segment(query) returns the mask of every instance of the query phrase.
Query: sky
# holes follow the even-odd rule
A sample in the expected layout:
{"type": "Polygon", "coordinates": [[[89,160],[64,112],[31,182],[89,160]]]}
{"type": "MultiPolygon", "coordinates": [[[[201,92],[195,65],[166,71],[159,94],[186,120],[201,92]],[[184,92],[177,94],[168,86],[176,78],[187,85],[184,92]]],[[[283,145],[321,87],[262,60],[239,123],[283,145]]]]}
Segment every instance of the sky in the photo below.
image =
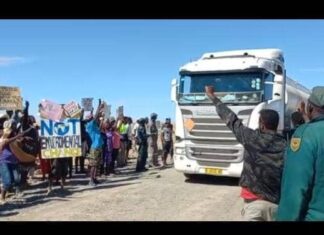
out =
{"type": "Polygon", "coordinates": [[[96,101],[100,98],[112,105],[112,114],[115,114],[117,106],[123,105],[125,115],[136,118],[149,116],[153,112],[157,113],[160,120],[170,116],[173,120],[175,107],[170,98],[171,79],[179,77],[179,68],[186,63],[200,58],[203,53],[229,50],[246,49],[278,48],[283,50],[286,64],[287,75],[309,88],[319,85],[324,85],[324,20],[0,20],[0,86],[14,86],[20,88],[22,97],[30,102],[30,113],[36,115],[38,111],[37,106],[42,99],[46,99],[61,103],[66,103],[73,100],[80,103],[82,97],[93,97],[96,101]]]}

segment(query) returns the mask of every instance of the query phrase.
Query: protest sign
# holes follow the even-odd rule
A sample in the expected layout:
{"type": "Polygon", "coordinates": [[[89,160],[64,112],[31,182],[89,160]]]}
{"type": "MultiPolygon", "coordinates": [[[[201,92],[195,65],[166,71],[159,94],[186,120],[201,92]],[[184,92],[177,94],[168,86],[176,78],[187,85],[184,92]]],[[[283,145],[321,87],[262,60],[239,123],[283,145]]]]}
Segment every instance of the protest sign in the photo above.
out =
{"type": "Polygon", "coordinates": [[[69,103],[64,105],[63,107],[65,112],[68,117],[74,118],[78,117],[78,114],[80,114],[81,110],[76,102],[73,101],[69,103]]]}
{"type": "Polygon", "coordinates": [[[63,111],[62,106],[51,101],[47,100],[43,100],[40,104],[39,111],[42,118],[51,120],[55,121],[59,121],[62,117],[63,111]]]}
{"type": "Polygon", "coordinates": [[[67,118],[60,122],[56,122],[51,120],[41,119],[40,126],[40,136],[41,154],[42,158],[47,159],[66,157],[78,157],[82,155],[81,148],[82,144],[81,140],[80,119],[67,118]]]}
{"type": "Polygon", "coordinates": [[[7,110],[21,110],[22,108],[22,97],[20,96],[20,92],[19,88],[15,87],[12,87],[0,86],[0,109],[7,110]]]}
{"type": "Polygon", "coordinates": [[[91,111],[93,107],[93,98],[82,98],[82,106],[85,112],[86,111],[91,111]]]}

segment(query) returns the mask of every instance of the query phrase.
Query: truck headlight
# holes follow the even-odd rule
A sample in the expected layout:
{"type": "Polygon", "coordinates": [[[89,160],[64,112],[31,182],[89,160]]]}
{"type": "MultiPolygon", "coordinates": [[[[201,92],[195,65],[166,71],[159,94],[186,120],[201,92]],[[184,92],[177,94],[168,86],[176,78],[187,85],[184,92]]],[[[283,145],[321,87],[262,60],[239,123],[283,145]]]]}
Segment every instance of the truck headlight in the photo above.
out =
{"type": "Polygon", "coordinates": [[[183,148],[177,147],[175,150],[176,155],[177,154],[184,155],[186,154],[185,148],[183,148]]]}

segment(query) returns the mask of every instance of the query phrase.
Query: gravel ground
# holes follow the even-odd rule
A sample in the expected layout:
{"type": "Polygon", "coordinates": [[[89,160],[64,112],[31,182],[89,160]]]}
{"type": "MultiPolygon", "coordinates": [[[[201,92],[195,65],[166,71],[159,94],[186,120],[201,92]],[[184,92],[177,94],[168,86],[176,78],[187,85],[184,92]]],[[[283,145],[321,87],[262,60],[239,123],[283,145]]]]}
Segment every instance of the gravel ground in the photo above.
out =
{"type": "Polygon", "coordinates": [[[83,175],[74,175],[72,179],[68,180],[65,189],[61,190],[59,186],[55,186],[52,194],[46,195],[46,183],[39,181],[32,184],[29,189],[25,189],[23,199],[9,199],[7,204],[0,206],[0,220],[5,221],[234,221],[241,220],[240,212],[243,204],[239,196],[238,178],[202,177],[193,181],[187,181],[183,175],[175,170],[172,166],[163,169],[155,168],[143,173],[134,173],[135,163],[134,158],[126,168],[119,169],[120,174],[99,178],[101,183],[95,187],[88,186],[88,179],[83,175]]]}

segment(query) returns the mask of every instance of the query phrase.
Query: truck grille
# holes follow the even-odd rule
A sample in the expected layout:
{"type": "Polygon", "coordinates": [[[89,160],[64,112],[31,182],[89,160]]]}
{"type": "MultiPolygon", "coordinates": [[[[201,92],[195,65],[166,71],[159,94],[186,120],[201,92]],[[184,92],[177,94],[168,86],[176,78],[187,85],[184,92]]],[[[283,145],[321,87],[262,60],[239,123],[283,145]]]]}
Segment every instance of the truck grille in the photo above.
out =
{"type": "Polygon", "coordinates": [[[230,165],[230,163],[217,162],[203,161],[199,161],[198,159],[197,163],[201,166],[213,167],[224,168],[228,168],[230,165]]]}
{"type": "Polygon", "coordinates": [[[191,158],[197,160],[205,161],[218,162],[240,162],[242,159],[242,153],[243,149],[242,148],[238,148],[234,149],[233,146],[229,146],[226,148],[220,148],[220,146],[210,146],[202,147],[196,148],[198,147],[189,146],[188,148],[188,152],[189,158],[191,158]]]}
{"type": "Polygon", "coordinates": [[[232,144],[234,140],[235,141],[237,145],[237,142],[235,137],[231,130],[227,127],[223,120],[219,118],[192,118],[192,119],[195,124],[192,130],[190,130],[188,134],[193,138],[197,137],[199,138],[203,137],[204,139],[221,140],[225,140],[231,142],[232,144]]]}
{"type": "Polygon", "coordinates": [[[193,159],[198,160],[205,165],[208,166],[215,163],[238,162],[242,161],[242,155],[243,149],[241,145],[237,142],[236,138],[232,132],[225,124],[220,118],[191,118],[195,124],[193,128],[189,132],[188,130],[186,134],[194,145],[188,146],[187,151],[188,157],[193,159]],[[207,161],[209,164],[207,165],[207,161]]]}

